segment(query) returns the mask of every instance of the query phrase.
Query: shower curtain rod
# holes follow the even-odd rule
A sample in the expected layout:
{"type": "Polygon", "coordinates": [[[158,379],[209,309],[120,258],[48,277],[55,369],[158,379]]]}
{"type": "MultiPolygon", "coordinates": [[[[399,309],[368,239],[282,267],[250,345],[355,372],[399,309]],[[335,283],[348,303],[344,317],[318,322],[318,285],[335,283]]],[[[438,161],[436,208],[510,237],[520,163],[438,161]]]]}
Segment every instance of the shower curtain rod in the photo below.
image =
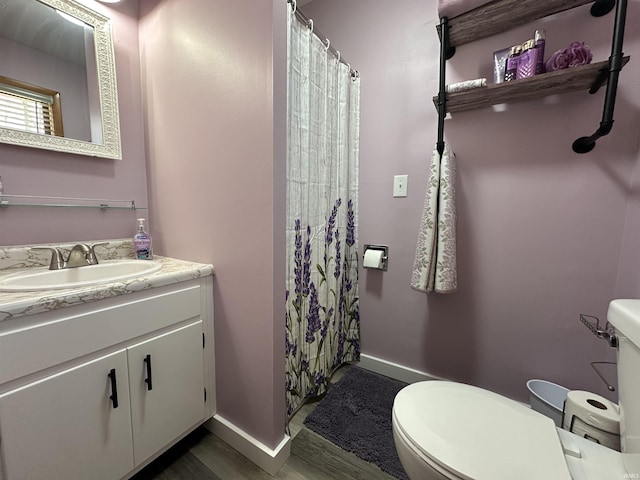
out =
{"type": "Polygon", "coordinates": [[[330,52],[338,59],[338,61],[348,66],[350,70],[350,74],[354,79],[359,77],[359,72],[351,67],[350,65],[333,46],[331,46],[329,39],[320,32],[313,24],[313,20],[305,15],[296,5],[296,0],[287,0],[287,3],[294,5],[294,11],[295,15],[300,22],[312,29],[312,31],[323,43],[326,42],[329,46],[325,45],[330,52]]]}

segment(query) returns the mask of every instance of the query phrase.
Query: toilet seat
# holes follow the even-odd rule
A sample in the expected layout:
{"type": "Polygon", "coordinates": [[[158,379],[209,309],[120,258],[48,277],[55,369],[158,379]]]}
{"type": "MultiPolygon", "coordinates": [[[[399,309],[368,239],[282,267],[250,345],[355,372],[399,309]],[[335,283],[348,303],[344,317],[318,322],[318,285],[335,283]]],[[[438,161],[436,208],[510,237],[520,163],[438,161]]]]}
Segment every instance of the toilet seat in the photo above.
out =
{"type": "Polygon", "coordinates": [[[523,480],[538,480],[542,479],[571,480],[561,443],[552,420],[526,407],[495,393],[465,384],[442,381],[428,381],[411,384],[400,391],[394,400],[393,413],[394,425],[403,441],[422,457],[427,458],[450,478],[469,480],[494,480],[516,478],[523,480]]]}

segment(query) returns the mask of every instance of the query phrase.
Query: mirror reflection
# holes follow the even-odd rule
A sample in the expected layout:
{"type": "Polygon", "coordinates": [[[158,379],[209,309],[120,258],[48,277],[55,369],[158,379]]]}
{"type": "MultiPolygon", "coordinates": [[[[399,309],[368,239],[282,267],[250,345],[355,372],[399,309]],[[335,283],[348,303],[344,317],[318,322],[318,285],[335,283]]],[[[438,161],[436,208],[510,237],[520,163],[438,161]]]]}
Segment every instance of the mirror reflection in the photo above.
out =
{"type": "MultiPolygon", "coordinates": [[[[41,126],[34,120],[29,121],[18,115],[17,106],[10,109],[1,109],[0,126],[72,138],[91,142],[102,143],[102,139],[91,133],[90,95],[95,98],[97,94],[97,84],[94,79],[90,86],[87,76],[87,67],[95,72],[93,28],[72,16],[34,0],[3,0],[0,24],[0,92],[16,96],[27,95],[35,89],[48,90],[52,96],[59,95],[61,122],[55,129],[46,124],[41,126]]],[[[98,125],[95,131],[100,132],[102,125],[98,125]]]]}
{"type": "Polygon", "coordinates": [[[113,50],[109,19],[72,0],[0,0],[0,141],[22,145],[111,158],[121,158],[113,50]]]}

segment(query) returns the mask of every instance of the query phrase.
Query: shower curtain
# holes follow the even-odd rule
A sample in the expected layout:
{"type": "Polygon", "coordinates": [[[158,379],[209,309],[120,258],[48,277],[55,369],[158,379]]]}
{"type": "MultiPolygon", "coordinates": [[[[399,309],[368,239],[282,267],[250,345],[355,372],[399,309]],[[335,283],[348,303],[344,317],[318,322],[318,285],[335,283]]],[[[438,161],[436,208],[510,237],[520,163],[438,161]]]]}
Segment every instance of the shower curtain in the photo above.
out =
{"type": "Polygon", "coordinates": [[[288,419],[307,399],[325,393],[331,373],[344,362],[359,359],[358,235],[359,78],[353,78],[349,67],[340,61],[309,28],[297,20],[289,4],[288,66],[287,230],[286,343],[286,390],[288,419]]]}

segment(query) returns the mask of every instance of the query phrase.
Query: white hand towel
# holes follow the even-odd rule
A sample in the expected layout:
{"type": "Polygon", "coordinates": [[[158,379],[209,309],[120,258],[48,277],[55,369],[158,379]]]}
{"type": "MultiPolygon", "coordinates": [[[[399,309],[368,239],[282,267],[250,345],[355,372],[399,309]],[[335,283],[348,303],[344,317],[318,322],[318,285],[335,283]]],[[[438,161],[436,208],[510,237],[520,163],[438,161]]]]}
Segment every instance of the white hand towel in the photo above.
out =
{"type": "Polygon", "coordinates": [[[483,87],[487,87],[487,82],[486,78],[478,78],[480,79],[469,80],[446,85],[445,89],[446,93],[452,93],[464,91],[483,87]]]}
{"type": "Polygon", "coordinates": [[[456,173],[455,157],[446,143],[442,158],[435,148],[430,163],[428,181],[411,282],[411,287],[420,291],[440,293],[454,293],[457,289],[456,223],[455,181],[456,173]]]}

